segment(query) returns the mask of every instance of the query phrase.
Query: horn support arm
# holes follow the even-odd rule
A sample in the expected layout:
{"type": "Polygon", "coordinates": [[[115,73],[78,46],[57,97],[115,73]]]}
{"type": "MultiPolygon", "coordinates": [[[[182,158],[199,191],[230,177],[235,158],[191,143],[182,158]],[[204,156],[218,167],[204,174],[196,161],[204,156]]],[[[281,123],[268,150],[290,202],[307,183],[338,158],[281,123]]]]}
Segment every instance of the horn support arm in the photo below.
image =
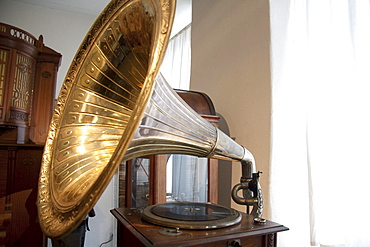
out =
{"type": "MultiPolygon", "coordinates": [[[[259,181],[259,177],[262,172],[256,172],[255,161],[254,157],[250,151],[236,143],[229,137],[221,131],[217,129],[217,141],[214,148],[210,153],[208,157],[215,157],[221,159],[229,159],[236,160],[241,162],[242,171],[242,175],[239,184],[235,185],[232,190],[231,195],[233,199],[237,204],[246,205],[247,209],[247,213],[253,215],[259,219],[262,217],[263,207],[264,207],[262,190],[259,181]],[[238,193],[241,189],[243,197],[239,197],[238,193]]],[[[260,220],[255,222],[261,222],[260,220]]]]}

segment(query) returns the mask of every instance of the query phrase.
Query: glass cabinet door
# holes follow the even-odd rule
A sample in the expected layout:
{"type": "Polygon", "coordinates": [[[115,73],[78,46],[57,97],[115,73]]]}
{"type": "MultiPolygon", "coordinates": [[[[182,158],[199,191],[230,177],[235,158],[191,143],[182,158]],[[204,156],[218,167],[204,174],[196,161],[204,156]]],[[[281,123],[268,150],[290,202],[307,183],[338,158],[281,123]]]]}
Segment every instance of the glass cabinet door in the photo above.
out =
{"type": "Polygon", "coordinates": [[[200,202],[207,202],[208,200],[207,196],[208,190],[208,158],[201,158],[193,156],[185,155],[169,155],[167,162],[167,167],[166,196],[167,194],[166,201],[169,202],[177,201],[200,202]]]}
{"type": "Polygon", "coordinates": [[[186,155],[177,155],[155,155],[144,157],[136,158],[122,163],[119,168],[119,207],[146,207],[146,206],[160,203],[180,201],[195,202],[207,202],[218,203],[218,197],[217,189],[218,181],[218,160],[186,155]]]}
{"type": "Polygon", "coordinates": [[[143,207],[148,206],[149,196],[149,183],[150,163],[150,159],[148,158],[136,158],[131,161],[132,169],[131,180],[132,188],[131,199],[132,207],[143,207]]]}
{"type": "Polygon", "coordinates": [[[150,163],[150,157],[142,157],[138,158],[135,158],[126,162],[123,162],[120,166],[120,172],[119,179],[120,183],[119,206],[133,207],[137,208],[141,207],[145,207],[149,205],[150,185],[150,176],[149,178],[151,168],[150,163]]]}

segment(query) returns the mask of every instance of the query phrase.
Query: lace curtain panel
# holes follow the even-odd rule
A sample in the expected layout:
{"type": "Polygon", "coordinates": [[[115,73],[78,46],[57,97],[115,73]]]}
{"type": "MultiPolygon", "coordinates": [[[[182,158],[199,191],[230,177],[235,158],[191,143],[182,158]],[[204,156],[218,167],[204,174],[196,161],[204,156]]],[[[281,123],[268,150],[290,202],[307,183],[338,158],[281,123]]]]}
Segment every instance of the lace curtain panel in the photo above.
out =
{"type": "Polygon", "coordinates": [[[369,1],[353,0],[270,0],[272,72],[272,145],[270,185],[271,205],[271,219],[290,227],[289,231],[279,236],[279,246],[302,246],[361,247],[370,246],[369,221],[370,223],[370,200],[368,195],[370,167],[369,155],[370,145],[370,14],[369,1]]]}

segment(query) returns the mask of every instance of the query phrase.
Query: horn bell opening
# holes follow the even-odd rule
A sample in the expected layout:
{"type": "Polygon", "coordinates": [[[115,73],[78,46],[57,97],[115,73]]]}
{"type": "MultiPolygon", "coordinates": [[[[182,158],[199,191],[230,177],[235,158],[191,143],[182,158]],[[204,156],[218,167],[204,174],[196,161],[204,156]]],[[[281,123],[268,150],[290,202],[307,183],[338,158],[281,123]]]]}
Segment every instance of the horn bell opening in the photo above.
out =
{"type": "Polygon", "coordinates": [[[153,86],[168,42],[174,16],[175,0],[128,0],[124,1],[113,0],[107,6],[90,29],[80,47],[68,71],[57,101],[44,151],[40,175],[37,201],[40,226],[45,235],[51,238],[61,238],[74,230],[91,210],[110,181],[129,145],[152,93],[153,86]]]}

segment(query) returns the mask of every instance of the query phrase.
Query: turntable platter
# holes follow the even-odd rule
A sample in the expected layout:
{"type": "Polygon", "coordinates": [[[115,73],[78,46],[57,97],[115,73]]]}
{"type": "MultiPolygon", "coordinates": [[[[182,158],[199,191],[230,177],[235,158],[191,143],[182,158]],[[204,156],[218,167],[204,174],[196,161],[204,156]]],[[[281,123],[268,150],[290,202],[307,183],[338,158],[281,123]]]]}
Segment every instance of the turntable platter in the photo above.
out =
{"type": "Polygon", "coordinates": [[[142,218],[147,221],[154,224],[169,227],[184,229],[211,229],[227,227],[239,223],[241,219],[241,214],[236,210],[216,204],[187,202],[178,202],[174,203],[167,203],[154,205],[146,207],[143,211],[142,218]]]}

